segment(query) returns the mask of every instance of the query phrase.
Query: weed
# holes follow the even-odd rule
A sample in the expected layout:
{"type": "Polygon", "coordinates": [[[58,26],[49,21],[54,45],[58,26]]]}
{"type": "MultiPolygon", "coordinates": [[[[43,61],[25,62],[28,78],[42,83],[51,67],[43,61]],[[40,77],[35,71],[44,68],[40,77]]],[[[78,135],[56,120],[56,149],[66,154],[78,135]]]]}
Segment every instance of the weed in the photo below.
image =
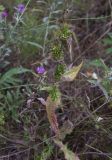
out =
{"type": "Polygon", "coordinates": [[[55,70],[55,76],[56,80],[60,80],[61,76],[64,74],[65,69],[65,65],[63,64],[58,64],[55,70]]]}
{"type": "Polygon", "coordinates": [[[55,60],[59,60],[62,59],[63,55],[62,48],[58,45],[54,45],[52,49],[52,55],[55,60]]]}
{"type": "Polygon", "coordinates": [[[10,116],[11,114],[12,119],[16,121],[17,122],[19,122],[19,117],[18,110],[21,106],[23,102],[24,101],[22,96],[19,91],[19,88],[18,90],[14,92],[9,92],[8,90],[5,98],[4,101],[5,106],[3,106],[4,110],[6,107],[7,118],[9,114],[10,116]]]}
{"type": "Polygon", "coordinates": [[[67,24],[64,24],[62,28],[61,29],[58,34],[59,34],[60,39],[65,40],[66,40],[71,36],[71,32],[67,24]]]}
{"type": "Polygon", "coordinates": [[[52,86],[50,90],[49,89],[49,94],[53,101],[57,100],[58,98],[59,96],[60,98],[60,92],[58,88],[56,87],[58,86],[52,86]]]}
{"type": "Polygon", "coordinates": [[[76,159],[79,160],[78,154],[72,151],[77,151],[82,160],[89,159],[111,159],[111,135],[112,130],[111,123],[112,78],[111,58],[112,48],[112,34],[110,31],[103,40],[103,44],[106,48],[106,60],[105,55],[101,55],[98,51],[101,47],[99,41],[107,32],[104,31],[111,23],[110,15],[107,14],[111,12],[111,4],[110,0],[106,2],[103,0],[99,1],[81,0],[39,0],[35,1],[27,0],[1,0],[0,9],[0,138],[0,159],[28,159],[41,160],[54,159],[52,160],[63,159],[72,160],[76,159]],[[84,64],[85,66],[77,79],[77,76],[84,64]],[[82,59],[85,58],[89,63],[85,64],[82,59]],[[104,4],[106,4],[107,11],[105,12],[104,4]],[[90,52],[94,52],[95,59],[92,58],[93,54],[90,52]],[[94,51],[98,52],[99,59],[97,56],[94,51]],[[100,5],[102,9],[97,7],[100,5]],[[102,20],[100,24],[99,18],[102,20]],[[35,69],[35,73],[31,70],[35,69]],[[61,150],[64,154],[60,154],[61,150]],[[97,10],[102,11],[97,13],[97,10]],[[102,19],[102,14],[104,15],[102,19]],[[96,15],[101,15],[100,17],[96,15]]]}

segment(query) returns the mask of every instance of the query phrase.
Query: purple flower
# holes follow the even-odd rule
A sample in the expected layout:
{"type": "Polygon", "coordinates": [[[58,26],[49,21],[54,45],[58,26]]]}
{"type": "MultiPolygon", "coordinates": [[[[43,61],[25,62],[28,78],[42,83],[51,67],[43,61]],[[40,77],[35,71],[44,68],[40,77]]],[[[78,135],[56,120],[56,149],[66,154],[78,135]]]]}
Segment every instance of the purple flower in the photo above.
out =
{"type": "Polygon", "coordinates": [[[2,18],[4,18],[8,16],[8,13],[5,9],[1,14],[2,18]]]}
{"type": "Polygon", "coordinates": [[[23,4],[18,4],[17,9],[17,10],[19,13],[23,13],[25,9],[25,5],[23,4]]]}
{"type": "Polygon", "coordinates": [[[39,66],[36,68],[36,72],[39,74],[43,74],[45,72],[45,68],[43,66],[39,66]]]}

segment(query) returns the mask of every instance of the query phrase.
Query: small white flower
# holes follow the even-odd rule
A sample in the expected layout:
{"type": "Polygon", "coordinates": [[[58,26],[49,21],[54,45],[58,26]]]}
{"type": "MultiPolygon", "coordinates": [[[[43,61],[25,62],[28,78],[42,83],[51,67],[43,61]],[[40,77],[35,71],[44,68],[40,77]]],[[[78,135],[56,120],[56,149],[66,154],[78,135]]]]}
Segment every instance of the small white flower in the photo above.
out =
{"type": "Polygon", "coordinates": [[[94,72],[93,71],[92,78],[98,80],[98,77],[96,73],[94,72]]]}
{"type": "Polygon", "coordinates": [[[97,122],[99,122],[103,120],[103,118],[102,117],[98,117],[96,118],[97,122]]]}

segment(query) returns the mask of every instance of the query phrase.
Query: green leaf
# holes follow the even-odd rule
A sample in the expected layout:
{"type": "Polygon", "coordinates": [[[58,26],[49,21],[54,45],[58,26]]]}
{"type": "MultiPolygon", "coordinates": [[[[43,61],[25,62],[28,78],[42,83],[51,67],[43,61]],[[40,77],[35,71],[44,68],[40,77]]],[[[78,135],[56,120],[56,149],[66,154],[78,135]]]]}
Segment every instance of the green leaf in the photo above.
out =
{"type": "Polygon", "coordinates": [[[106,48],[106,53],[108,54],[112,54],[112,48],[108,48],[107,50],[106,48]]]}
{"type": "Polygon", "coordinates": [[[98,67],[102,67],[102,63],[100,59],[94,59],[96,60],[92,60],[90,63],[90,65],[98,67]]]}
{"type": "Polygon", "coordinates": [[[102,59],[96,59],[92,61],[89,63],[89,65],[97,67],[103,67],[101,68],[105,69],[105,71],[108,71],[108,68],[102,59]]]}
{"type": "Polygon", "coordinates": [[[45,91],[51,91],[52,90],[52,86],[43,86],[45,87],[41,87],[40,90],[45,91]]]}
{"type": "Polygon", "coordinates": [[[111,38],[107,38],[103,40],[104,44],[107,45],[112,45],[112,39],[111,38]]]}
{"type": "Polygon", "coordinates": [[[4,11],[4,9],[5,9],[3,5],[0,5],[0,12],[4,11]]]}
{"type": "Polygon", "coordinates": [[[112,40],[112,32],[109,32],[108,35],[112,40]]]}
{"type": "Polygon", "coordinates": [[[27,41],[27,44],[29,44],[41,49],[43,49],[43,47],[39,44],[35,42],[33,42],[27,41]]]}
{"type": "Polygon", "coordinates": [[[53,25],[49,26],[49,29],[59,29],[59,26],[57,25],[53,25]]]}
{"type": "Polygon", "coordinates": [[[7,95],[7,100],[9,103],[13,103],[13,96],[12,95],[8,90],[7,95]]]}
{"type": "Polygon", "coordinates": [[[21,81],[21,80],[16,77],[16,78],[13,76],[27,72],[31,72],[31,70],[20,67],[18,67],[16,68],[10,69],[10,70],[6,72],[3,76],[0,77],[0,85],[3,85],[8,86],[8,84],[15,84],[21,81]]]}

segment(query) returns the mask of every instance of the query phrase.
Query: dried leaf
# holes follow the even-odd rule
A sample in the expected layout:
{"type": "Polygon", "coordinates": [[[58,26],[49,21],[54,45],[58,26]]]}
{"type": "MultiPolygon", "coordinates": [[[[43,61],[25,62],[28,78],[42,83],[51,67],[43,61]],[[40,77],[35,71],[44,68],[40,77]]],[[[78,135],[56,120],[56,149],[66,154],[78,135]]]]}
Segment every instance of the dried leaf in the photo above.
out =
{"type": "Polygon", "coordinates": [[[44,98],[40,97],[42,98],[37,98],[40,102],[42,105],[46,106],[46,102],[44,98]]]}
{"type": "Polygon", "coordinates": [[[28,99],[27,102],[27,106],[29,109],[32,105],[33,100],[32,99],[28,99]]]}
{"type": "Polygon", "coordinates": [[[57,98],[54,102],[50,96],[47,98],[46,105],[46,110],[48,119],[52,128],[56,135],[57,133],[58,135],[59,131],[57,117],[55,113],[56,108],[59,106],[60,102],[60,97],[58,97],[58,100],[57,98]]]}
{"type": "Polygon", "coordinates": [[[67,134],[71,134],[71,133],[73,130],[73,123],[69,120],[65,120],[65,121],[62,126],[61,126],[59,135],[59,139],[63,139],[62,140],[66,137],[67,134]]]}
{"type": "Polygon", "coordinates": [[[72,41],[73,41],[72,37],[69,37],[67,40],[67,42],[69,50],[70,56],[70,60],[73,61],[73,54],[72,41]]]}
{"type": "Polygon", "coordinates": [[[70,70],[65,72],[62,77],[62,80],[69,81],[73,81],[76,77],[81,68],[83,64],[83,61],[79,66],[75,66],[70,69],[70,70]]]}
{"type": "Polygon", "coordinates": [[[66,160],[80,160],[78,156],[70,150],[68,149],[66,145],[65,145],[60,141],[56,139],[54,139],[54,141],[60,148],[64,153],[65,157],[66,160]]]}

